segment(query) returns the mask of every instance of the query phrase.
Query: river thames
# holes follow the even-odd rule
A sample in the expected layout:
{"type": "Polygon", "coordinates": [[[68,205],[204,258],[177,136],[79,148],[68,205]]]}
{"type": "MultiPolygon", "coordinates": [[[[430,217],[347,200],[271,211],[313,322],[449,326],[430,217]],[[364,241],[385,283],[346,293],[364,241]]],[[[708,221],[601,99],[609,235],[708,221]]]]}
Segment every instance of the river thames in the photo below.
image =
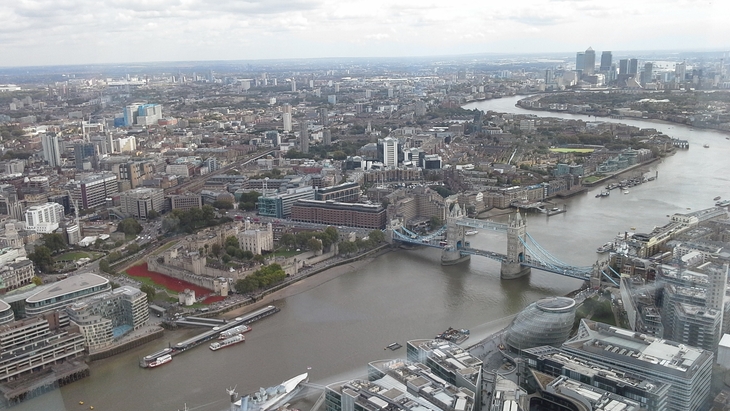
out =
{"type": "MultiPolygon", "coordinates": [[[[229,409],[225,388],[236,386],[239,393],[244,394],[282,381],[309,369],[311,383],[324,384],[365,375],[367,362],[374,360],[405,356],[405,349],[393,352],[383,348],[391,342],[405,343],[409,339],[430,338],[449,327],[471,329],[473,343],[508,324],[512,316],[531,302],[546,296],[563,295],[581,286],[581,281],[535,270],[524,279],[500,281],[498,263],[477,256],[462,265],[443,267],[436,248],[389,252],[361,269],[345,274],[312,289],[276,302],[282,312],[253,324],[245,343],[212,353],[205,344],[176,357],[171,363],[157,369],[142,369],[137,365],[140,357],[198,332],[200,330],[171,332],[155,342],[112,358],[92,363],[90,377],[17,406],[14,410],[83,410],[93,406],[96,411],[124,411],[135,410],[168,411],[184,409],[208,411],[229,409]]],[[[528,231],[543,247],[562,260],[575,265],[592,265],[599,257],[595,249],[624,231],[646,232],[668,221],[667,215],[712,207],[716,196],[730,199],[730,142],[723,133],[695,129],[673,124],[598,118],[647,128],[655,128],[672,137],[689,140],[692,147],[641,169],[651,177],[658,171],[658,180],[631,188],[630,194],[624,195],[616,191],[608,198],[594,198],[601,186],[556,204],[567,206],[568,212],[550,217],[540,214],[529,214],[528,231]]],[[[520,96],[467,104],[467,108],[594,121],[592,117],[522,110],[514,106],[520,96]]],[[[483,231],[470,239],[473,246],[503,253],[507,250],[504,234],[483,231]]]]}

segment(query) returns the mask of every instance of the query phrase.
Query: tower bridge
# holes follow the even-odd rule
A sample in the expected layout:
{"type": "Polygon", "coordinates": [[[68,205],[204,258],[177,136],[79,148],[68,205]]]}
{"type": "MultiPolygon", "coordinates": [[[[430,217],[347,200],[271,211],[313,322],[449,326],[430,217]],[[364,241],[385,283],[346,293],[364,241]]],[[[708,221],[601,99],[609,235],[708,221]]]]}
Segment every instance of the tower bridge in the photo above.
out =
{"type": "Polygon", "coordinates": [[[594,279],[604,280],[618,286],[619,275],[608,266],[607,262],[597,262],[592,266],[574,266],[561,260],[550,253],[537,242],[527,231],[527,222],[519,212],[506,223],[467,218],[462,207],[456,204],[448,214],[446,225],[427,235],[420,235],[401,226],[392,228],[392,240],[405,243],[442,249],[441,261],[442,265],[453,265],[469,260],[472,255],[486,257],[501,263],[500,275],[502,279],[516,279],[528,274],[532,268],[586,281],[594,279]],[[466,237],[468,229],[479,229],[506,233],[507,241],[507,254],[472,247],[466,237]]]}

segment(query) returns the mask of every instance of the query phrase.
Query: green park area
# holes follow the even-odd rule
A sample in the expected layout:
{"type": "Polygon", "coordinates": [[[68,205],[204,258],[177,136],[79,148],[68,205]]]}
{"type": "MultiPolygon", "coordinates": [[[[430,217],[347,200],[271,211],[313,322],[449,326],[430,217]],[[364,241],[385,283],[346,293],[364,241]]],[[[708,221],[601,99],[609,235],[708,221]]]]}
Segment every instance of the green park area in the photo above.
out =
{"type": "Polygon", "coordinates": [[[595,182],[601,179],[606,177],[605,175],[601,174],[596,174],[598,175],[593,175],[586,177],[582,180],[583,184],[590,184],[595,182]]]}
{"type": "Polygon", "coordinates": [[[591,153],[595,151],[594,149],[586,148],[550,148],[549,151],[559,153],[591,153]]]}
{"type": "Polygon", "coordinates": [[[75,261],[84,258],[88,258],[92,260],[102,257],[104,254],[100,252],[73,251],[71,251],[59,255],[55,257],[55,261],[75,261]]]}

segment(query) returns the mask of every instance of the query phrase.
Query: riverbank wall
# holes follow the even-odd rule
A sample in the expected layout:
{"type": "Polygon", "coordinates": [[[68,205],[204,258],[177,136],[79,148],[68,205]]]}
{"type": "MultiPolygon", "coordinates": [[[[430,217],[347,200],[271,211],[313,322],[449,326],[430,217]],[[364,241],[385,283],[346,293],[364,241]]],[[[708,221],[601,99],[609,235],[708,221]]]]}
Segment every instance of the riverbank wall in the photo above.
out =
{"type": "Polygon", "coordinates": [[[162,337],[164,333],[163,327],[147,333],[133,338],[118,345],[106,348],[106,349],[90,353],[88,357],[89,361],[94,361],[110,357],[140,346],[162,337]]]}
{"type": "Polygon", "coordinates": [[[549,113],[555,113],[577,115],[585,115],[589,117],[594,117],[598,121],[602,118],[608,118],[645,121],[650,122],[664,124],[673,124],[696,128],[699,129],[724,133],[730,133],[730,130],[714,127],[710,127],[705,125],[688,123],[680,121],[675,121],[667,119],[655,118],[633,117],[617,116],[609,114],[605,115],[592,113],[574,112],[563,110],[553,110],[540,107],[535,107],[523,106],[518,101],[514,106],[531,111],[537,111],[549,113]]]}
{"type": "Polygon", "coordinates": [[[594,187],[600,185],[609,180],[623,174],[628,173],[641,167],[649,165],[660,160],[662,157],[657,157],[652,159],[626,168],[610,174],[598,180],[594,181],[590,183],[583,183],[582,185],[585,187],[594,187]]]}

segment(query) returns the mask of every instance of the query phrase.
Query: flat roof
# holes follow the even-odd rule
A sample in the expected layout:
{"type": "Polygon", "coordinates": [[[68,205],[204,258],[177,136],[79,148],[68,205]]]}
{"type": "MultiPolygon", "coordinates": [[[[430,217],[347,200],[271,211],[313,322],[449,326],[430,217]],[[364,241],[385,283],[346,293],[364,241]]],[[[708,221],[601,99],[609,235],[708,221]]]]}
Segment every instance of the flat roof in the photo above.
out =
{"type": "Polygon", "coordinates": [[[0,312],[3,312],[10,309],[11,308],[9,304],[2,300],[0,300],[0,312]]]}
{"type": "Polygon", "coordinates": [[[718,346],[726,348],[730,348],[730,334],[723,334],[718,346]]]}
{"type": "Polygon", "coordinates": [[[109,280],[96,274],[90,273],[82,273],[57,282],[50,287],[42,290],[25,299],[27,303],[34,303],[86,289],[110,283],[109,280]]]}

